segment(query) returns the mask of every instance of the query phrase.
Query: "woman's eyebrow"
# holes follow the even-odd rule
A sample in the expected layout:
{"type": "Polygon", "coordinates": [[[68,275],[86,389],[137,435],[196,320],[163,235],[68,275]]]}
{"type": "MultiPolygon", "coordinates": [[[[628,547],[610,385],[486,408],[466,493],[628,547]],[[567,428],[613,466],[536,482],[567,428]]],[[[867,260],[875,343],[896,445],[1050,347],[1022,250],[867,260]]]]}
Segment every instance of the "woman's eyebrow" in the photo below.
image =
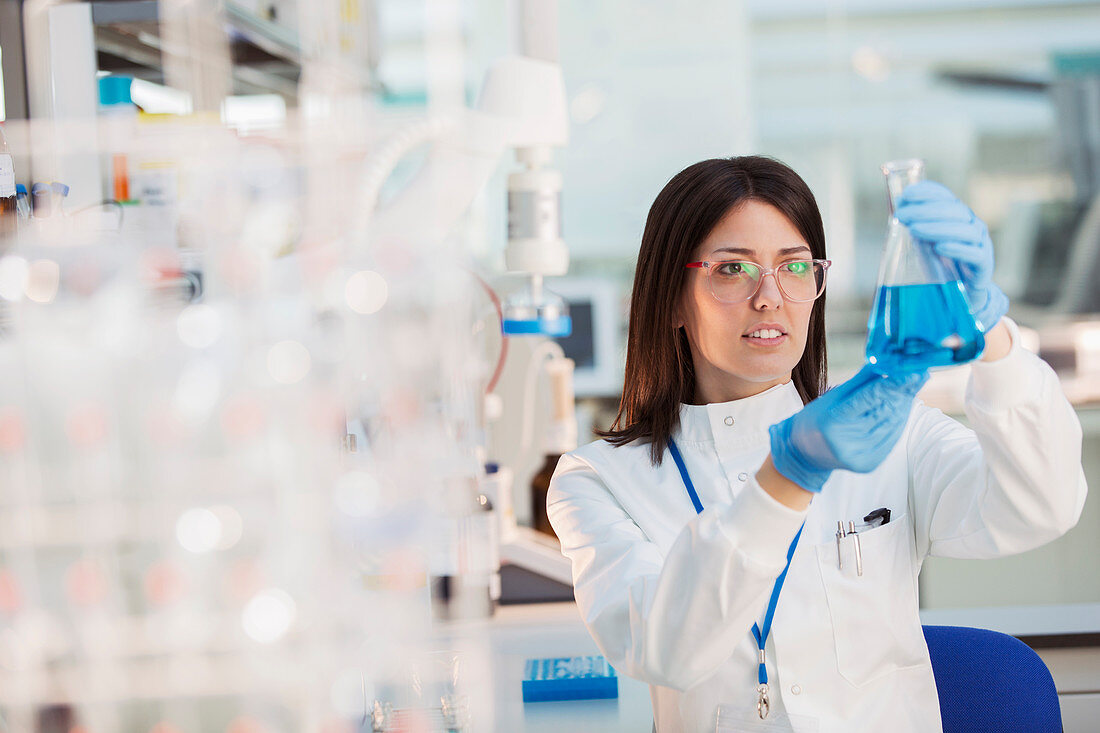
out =
{"type": "MultiPolygon", "coordinates": [[[[711,256],[720,252],[725,252],[737,255],[748,256],[756,256],[756,250],[750,248],[734,247],[721,247],[712,251],[711,256]]],[[[795,246],[783,248],[778,251],[778,255],[783,256],[805,252],[813,253],[807,245],[798,245],[795,246]]]]}

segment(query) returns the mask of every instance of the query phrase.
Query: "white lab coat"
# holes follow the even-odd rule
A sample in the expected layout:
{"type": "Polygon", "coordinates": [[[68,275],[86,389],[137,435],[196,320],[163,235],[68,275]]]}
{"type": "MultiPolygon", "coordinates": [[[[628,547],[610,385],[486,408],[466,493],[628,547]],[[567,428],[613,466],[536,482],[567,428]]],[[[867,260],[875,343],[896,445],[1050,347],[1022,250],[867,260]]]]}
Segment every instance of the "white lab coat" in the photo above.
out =
{"type": "Polygon", "coordinates": [[[1003,360],[974,364],[964,406],[974,430],[917,401],[899,442],[879,468],[867,475],[836,470],[804,513],[782,506],[761,488],[753,476],[769,452],[768,427],[800,410],[803,404],[791,382],[743,400],[699,406],[683,405],[674,438],[706,511],[697,516],[671,456],[653,468],[647,443],[614,447],[600,440],[561,457],[549,490],[548,516],[572,565],[576,599],[585,625],[617,672],[649,683],[658,733],[714,731],[718,703],[755,706],[758,652],[750,627],[760,620],[790,543],[804,519],[805,526],[780,597],[766,651],[772,709],[791,715],[796,733],[870,731],[927,733],[942,730],[935,682],[918,615],[917,579],[924,557],[993,558],[1031,550],[1062,535],[1077,523],[1088,491],[1081,466],[1081,427],[1050,366],[1020,347],[1015,325],[1007,322],[1015,345],[1003,360]],[[838,569],[837,520],[857,522],[879,506],[892,509],[891,522],[860,533],[864,575],[856,576],[853,539],[844,540],[838,569]]]}

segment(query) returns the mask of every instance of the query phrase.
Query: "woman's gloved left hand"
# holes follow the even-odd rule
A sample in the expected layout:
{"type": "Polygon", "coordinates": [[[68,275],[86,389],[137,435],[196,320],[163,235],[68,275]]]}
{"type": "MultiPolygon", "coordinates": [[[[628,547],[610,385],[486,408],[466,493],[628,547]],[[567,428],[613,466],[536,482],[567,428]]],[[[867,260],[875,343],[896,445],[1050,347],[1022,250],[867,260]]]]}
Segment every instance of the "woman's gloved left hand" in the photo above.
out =
{"type": "Polygon", "coordinates": [[[803,488],[815,493],[820,492],[831,473],[839,469],[863,473],[871,472],[887,457],[904,430],[915,396],[928,379],[928,372],[896,375],[881,375],[867,365],[852,378],[811,401],[791,417],[770,427],[771,458],[778,472],[803,488]]]}
{"type": "Polygon", "coordinates": [[[922,181],[906,187],[899,199],[895,215],[901,223],[908,227],[913,237],[931,245],[936,254],[953,260],[956,264],[975,315],[985,332],[990,331],[1008,311],[1008,298],[992,281],[994,262],[993,245],[986,226],[972,211],[947,188],[933,181],[922,181]]]}

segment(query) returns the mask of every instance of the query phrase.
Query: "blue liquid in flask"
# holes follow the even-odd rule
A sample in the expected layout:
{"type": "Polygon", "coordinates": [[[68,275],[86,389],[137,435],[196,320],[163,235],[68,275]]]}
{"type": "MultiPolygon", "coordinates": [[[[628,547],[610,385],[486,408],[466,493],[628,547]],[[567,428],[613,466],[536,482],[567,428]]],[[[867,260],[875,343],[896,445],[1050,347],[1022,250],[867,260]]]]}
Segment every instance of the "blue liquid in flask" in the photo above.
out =
{"type": "Polygon", "coordinates": [[[984,336],[976,327],[960,282],[953,282],[886,286],[881,287],[872,315],[866,355],[874,370],[886,374],[898,374],[966,363],[980,356],[984,348],[984,336]]]}

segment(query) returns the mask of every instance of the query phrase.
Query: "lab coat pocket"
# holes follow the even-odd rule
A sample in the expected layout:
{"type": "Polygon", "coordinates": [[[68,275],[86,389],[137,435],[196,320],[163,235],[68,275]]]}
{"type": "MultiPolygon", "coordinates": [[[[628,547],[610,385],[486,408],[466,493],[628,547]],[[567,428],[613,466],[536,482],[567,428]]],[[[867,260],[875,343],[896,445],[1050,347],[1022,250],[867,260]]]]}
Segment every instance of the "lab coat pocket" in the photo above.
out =
{"type": "Polygon", "coordinates": [[[850,535],[841,540],[839,556],[836,541],[816,546],[832,626],[839,674],[854,686],[862,686],[898,669],[926,664],[927,654],[920,623],[913,570],[908,517],[901,514],[882,526],[860,532],[858,536],[862,563],[862,576],[857,573],[855,539],[850,535]]]}

